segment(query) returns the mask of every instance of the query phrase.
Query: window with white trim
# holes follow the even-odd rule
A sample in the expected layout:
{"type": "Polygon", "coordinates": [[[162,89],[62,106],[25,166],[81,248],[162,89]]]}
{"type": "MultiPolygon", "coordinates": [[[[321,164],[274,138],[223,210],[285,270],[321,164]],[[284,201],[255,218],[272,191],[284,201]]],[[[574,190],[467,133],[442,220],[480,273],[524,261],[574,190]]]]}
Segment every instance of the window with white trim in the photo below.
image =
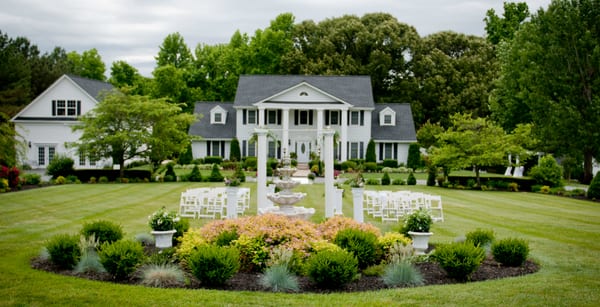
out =
{"type": "Polygon", "coordinates": [[[39,147],[38,150],[38,165],[45,165],[46,158],[45,151],[45,147],[39,147]]]}
{"type": "Polygon", "coordinates": [[[350,114],[350,125],[354,125],[356,126],[360,124],[360,112],[358,111],[351,111],[350,114]]]}
{"type": "Polygon", "coordinates": [[[256,118],[256,110],[247,110],[247,123],[250,124],[255,124],[257,123],[256,118]]]}
{"type": "Polygon", "coordinates": [[[269,141],[268,144],[268,157],[271,158],[276,158],[276,142],[272,141],[269,141]]]}
{"type": "Polygon", "coordinates": [[[302,125],[308,125],[309,121],[308,116],[309,118],[309,111],[307,110],[299,110],[299,124],[302,125]]]}
{"type": "Polygon", "coordinates": [[[247,156],[254,157],[256,156],[256,143],[254,142],[248,142],[247,152],[247,156]]]}
{"type": "Polygon", "coordinates": [[[270,124],[274,125],[277,124],[278,120],[277,119],[277,110],[268,110],[267,113],[267,123],[270,124]]]}
{"type": "Polygon", "coordinates": [[[390,114],[385,114],[384,117],[384,125],[392,125],[392,115],[390,114]]]}
{"type": "Polygon", "coordinates": [[[77,116],[81,115],[81,100],[52,100],[52,116],[77,116]]]}
{"type": "Polygon", "coordinates": [[[38,147],[38,165],[42,166],[44,165],[48,165],[53,159],[55,155],[55,147],[53,146],[43,146],[43,145],[38,147]]]}
{"type": "Polygon", "coordinates": [[[224,114],[217,112],[213,114],[213,123],[217,123],[221,124],[224,123],[223,119],[223,115],[224,114]]]}
{"type": "Polygon", "coordinates": [[[86,156],[84,152],[82,150],[79,154],[79,166],[85,166],[86,164],[86,156]]]}
{"type": "Polygon", "coordinates": [[[385,143],[383,144],[384,148],[383,153],[384,153],[384,157],[382,157],[382,160],[389,159],[393,159],[393,144],[391,143],[385,143]]]}
{"type": "Polygon", "coordinates": [[[396,112],[394,112],[391,108],[387,107],[386,108],[379,112],[379,122],[380,126],[395,126],[396,120],[396,112]]]}
{"type": "Polygon", "coordinates": [[[357,142],[351,142],[350,145],[350,159],[359,159],[359,143],[357,142]]]}

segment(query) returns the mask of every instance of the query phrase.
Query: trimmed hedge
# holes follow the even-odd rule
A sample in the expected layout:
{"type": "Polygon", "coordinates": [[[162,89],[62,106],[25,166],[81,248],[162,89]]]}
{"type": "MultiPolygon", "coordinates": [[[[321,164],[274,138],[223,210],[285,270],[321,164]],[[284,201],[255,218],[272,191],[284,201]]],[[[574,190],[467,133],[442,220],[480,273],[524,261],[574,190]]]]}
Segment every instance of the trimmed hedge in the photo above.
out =
{"type": "MultiPolygon", "coordinates": [[[[110,181],[116,181],[119,177],[119,170],[105,169],[77,169],[74,173],[81,182],[89,182],[91,177],[99,178],[106,177],[110,181]]],[[[151,180],[152,176],[151,171],[147,170],[130,170],[126,169],[124,173],[125,178],[132,178],[146,179],[151,180]]]]}
{"type": "MultiPolygon", "coordinates": [[[[487,186],[488,182],[492,181],[496,183],[501,183],[507,186],[511,183],[516,183],[518,186],[520,191],[531,191],[532,187],[537,183],[534,179],[522,177],[480,177],[481,184],[487,186]]],[[[463,186],[468,186],[469,180],[476,180],[476,176],[448,176],[448,184],[455,184],[457,183],[463,186]]]]}

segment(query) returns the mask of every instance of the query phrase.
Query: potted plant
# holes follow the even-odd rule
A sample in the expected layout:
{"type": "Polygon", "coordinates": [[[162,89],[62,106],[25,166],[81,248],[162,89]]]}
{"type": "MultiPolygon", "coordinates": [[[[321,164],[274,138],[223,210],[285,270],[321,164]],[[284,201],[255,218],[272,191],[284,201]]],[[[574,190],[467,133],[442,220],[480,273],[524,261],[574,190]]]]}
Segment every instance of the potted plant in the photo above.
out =
{"type": "Polygon", "coordinates": [[[420,208],[420,209],[414,212],[407,217],[403,228],[404,232],[411,236],[413,242],[412,245],[415,250],[415,254],[419,255],[423,255],[427,249],[428,245],[429,237],[434,234],[430,230],[431,225],[433,221],[428,211],[424,208],[420,208]]]}
{"type": "Polygon", "coordinates": [[[176,232],[175,227],[178,217],[176,213],[171,211],[167,211],[165,207],[162,207],[161,209],[155,212],[149,216],[149,225],[152,229],[151,233],[155,238],[155,244],[157,248],[165,248],[172,247],[172,238],[174,233],[176,232]]]}
{"type": "Polygon", "coordinates": [[[224,182],[226,186],[226,192],[227,196],[226,201],[226,209],[227,215],[225,216],[229,219],[233,219],[237,217],[237,202],[239,186],[242,184],[240,180],[235,174],[230,178],[225,178],[224,182]]]}

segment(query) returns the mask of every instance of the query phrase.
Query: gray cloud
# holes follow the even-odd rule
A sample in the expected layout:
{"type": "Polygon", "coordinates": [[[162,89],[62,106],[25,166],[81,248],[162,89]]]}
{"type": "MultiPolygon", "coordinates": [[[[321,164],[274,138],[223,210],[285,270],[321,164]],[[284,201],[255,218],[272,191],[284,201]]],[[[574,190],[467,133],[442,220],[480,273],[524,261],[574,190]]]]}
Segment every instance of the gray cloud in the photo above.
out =
{"type": "MultiPolygon", "coordinates": [[[[94,48],[98,49],[109,70],[113,61],[124,60],[137,68],[143,75],[150,76],[155,64],[154,59],[163,40],[169,33],[180,32],[192,51],[199,44],[226,43],[237,29],[252,36],[255,30],[267,27],[272,19],[283,12],[291,12],[296,18],[296,22],[310,19],[316,22],[349,14],[360,16],[372,12],[388,12],[401,22],[414,26],[422,36],[441,31],[450,30],[467,34],[484,35],[483,19],[487,10],[493,8],[498,12],[502,12],[503,0],[425,0],[417,1],[395,0],[344,1],[326,0],[265,0],[245,1],[227,0],[211,1],[177,0],[173,1],[111,0],[96,1],[88,0],[73,1],[65,0],[46,1],[42,0],[3,0],[0,4],[0,30],[12,37],[25,36],[43,52],[48,52],[58,45],[66,50],[81,52],[94,48]]],[[[531,12],[541,7],[547,7],[551,0],[527,0],[531,12]]]]}

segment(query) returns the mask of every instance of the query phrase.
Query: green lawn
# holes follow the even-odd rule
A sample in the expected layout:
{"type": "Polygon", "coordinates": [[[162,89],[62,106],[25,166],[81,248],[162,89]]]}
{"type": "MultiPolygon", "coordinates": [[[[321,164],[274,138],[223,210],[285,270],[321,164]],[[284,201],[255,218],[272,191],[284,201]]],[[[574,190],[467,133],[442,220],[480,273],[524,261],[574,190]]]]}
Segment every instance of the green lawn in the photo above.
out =
{"type": "MultiPolygon", "coordinates": [[[[494,229],[498,238],[513,236],[527,239],[530,243],[531,257],[543,266],[538,273],[522,277],[475,283],[386,290],[365,293],[305,294],[280,294],[207,290],[157,289],[92,281],[56,275],[30,269],[29,260],[38,254],[46,239],[58,233],[76,233],[84,222],[99,219],[109,219],[122,224],[127,236],[149,231],[146,217],[162,206],[177,210],[180,193],[188,188],[211,184],[186,183],[110,184],[54,186],[40,189],[0,194],[0,305],[36,306],[57,305],[183,306],[196,305],[216,306],[231,305],[294,306],[377,306],[404,305],[551,306],[569,305],[574,306],[597,305],[600,300],[600,204],[542,194],[454,190],[421,186],[388,186],[387,189],[408,189],[442,195],[446,222],[434,224],[432,242],[448,242],[476,228],[494,229]]],[[[308,192],[308,197],[300,204],[317,208],[316,222],[323,218],[323,185],[301,185],[296,191],[308,192]]],[[[352,212],[350,191],[345,192],[344,212],[349,216],[352,212]]],[[[383,224],[371,221],[385,231],[397,228],[394,223],[383,224]]],[[[192,226],[200,226],[204,221],[194,220],[192,226]]],[[[256,194],[255,185],[246,183],[252,188],[253,198],[256,194]]]]}

